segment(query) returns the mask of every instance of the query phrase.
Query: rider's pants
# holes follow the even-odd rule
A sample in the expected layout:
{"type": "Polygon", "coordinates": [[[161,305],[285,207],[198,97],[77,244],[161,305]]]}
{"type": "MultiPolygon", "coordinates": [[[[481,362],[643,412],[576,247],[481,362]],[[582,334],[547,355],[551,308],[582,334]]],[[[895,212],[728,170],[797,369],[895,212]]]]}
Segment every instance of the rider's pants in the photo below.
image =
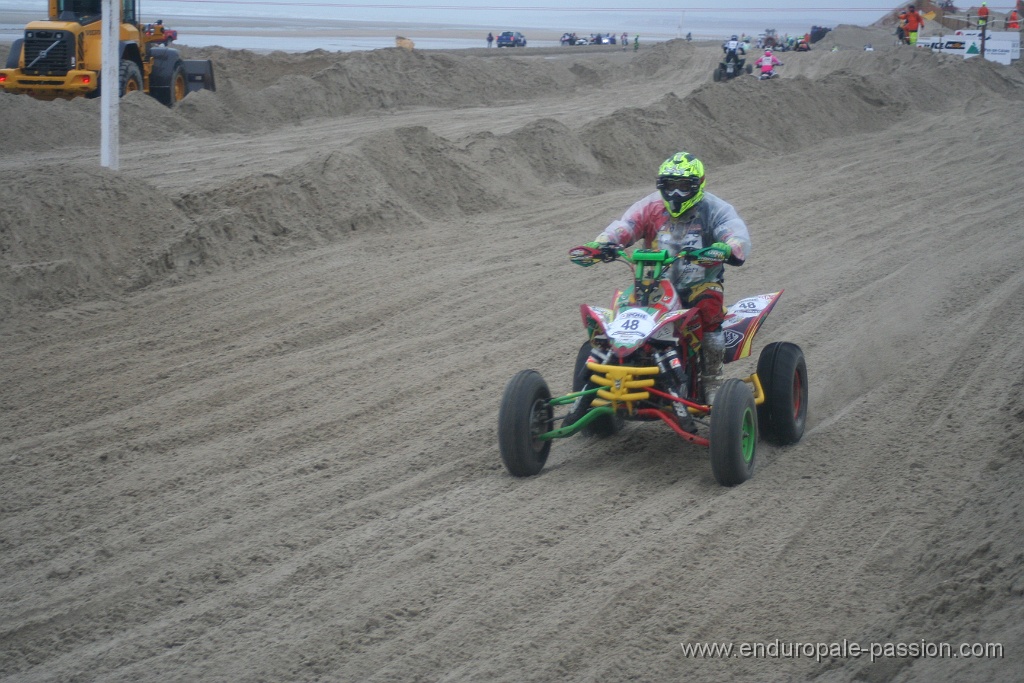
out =
{"type": "Polygon", "coordinates": [[[684,290],[681,294],[690,307],[696,307],[701,321],[701,326],[704,333],[718,330],[724,320],[725,313],[724,302],[724,288],[722,283],[712,281],[697,284],[684,290]]]}

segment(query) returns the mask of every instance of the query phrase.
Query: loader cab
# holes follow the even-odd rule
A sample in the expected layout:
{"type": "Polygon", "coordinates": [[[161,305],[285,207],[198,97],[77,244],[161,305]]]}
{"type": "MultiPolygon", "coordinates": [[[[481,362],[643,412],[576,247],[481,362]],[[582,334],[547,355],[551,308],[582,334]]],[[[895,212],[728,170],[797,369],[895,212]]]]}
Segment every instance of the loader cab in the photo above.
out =
{"type": "MultiPolygon", "coordinates": [[[[49,0],[49,13],[51,20],[68,21],[76,21],[83,25],[101,20],[103,0],[49,0]]],[[[120,0],[122,23],[137,24],[137,0],[120,0]]]]}

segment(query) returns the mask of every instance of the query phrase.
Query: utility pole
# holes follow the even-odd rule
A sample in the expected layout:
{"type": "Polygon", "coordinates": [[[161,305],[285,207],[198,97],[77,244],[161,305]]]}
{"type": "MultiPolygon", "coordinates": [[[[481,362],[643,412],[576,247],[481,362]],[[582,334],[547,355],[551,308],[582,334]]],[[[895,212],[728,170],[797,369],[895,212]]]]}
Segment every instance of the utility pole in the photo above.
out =
{"type": "Polygon", "coordinates": [[[120,26],[121,20],[121,3],[114,0],[103,0],[101,18],[102,63],[100,84],[101,88],[101,166],[110,168],[115,171],[119,169],[119,100],[120,92],[119,59],[120,26]]]}

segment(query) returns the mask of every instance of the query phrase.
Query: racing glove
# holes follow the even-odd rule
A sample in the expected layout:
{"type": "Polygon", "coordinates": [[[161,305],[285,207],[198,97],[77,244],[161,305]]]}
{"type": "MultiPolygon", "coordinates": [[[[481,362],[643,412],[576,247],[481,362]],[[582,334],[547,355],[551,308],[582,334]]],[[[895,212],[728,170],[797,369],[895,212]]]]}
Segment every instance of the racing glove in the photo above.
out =
{"type": "Polygon", "coordinates": [[[728,244],[721,242],[716,242],[709,246],[695,251],[691,256],[693,262],[706,268],[715,267],[725,262],[730,256],[732,252],[731,248],[728,244]]]}
{"type": "Polygon", "coordinates": [[[603,260],[602,255],[603,251],[610,248],[617,249],[617,245],[613,244],[603,235],[596,240],[574,248],[570,250],[569,255],[572,262],[578,265],[586,267],[593,265],[603,260]]]}

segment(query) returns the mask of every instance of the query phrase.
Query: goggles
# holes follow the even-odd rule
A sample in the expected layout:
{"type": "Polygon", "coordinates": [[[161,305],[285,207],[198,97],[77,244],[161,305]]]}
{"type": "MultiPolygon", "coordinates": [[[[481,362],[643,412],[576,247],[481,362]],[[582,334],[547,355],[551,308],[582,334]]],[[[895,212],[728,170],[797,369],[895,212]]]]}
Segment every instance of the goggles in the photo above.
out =
{"type": "Polygon", "coordinates": [[[695,195],[700,189],[702,178],[689,176],[689,177],[680,176],[678,177],[659,177],[656,186],[661,192],[666,199],[687,199],[695,195]]]}

